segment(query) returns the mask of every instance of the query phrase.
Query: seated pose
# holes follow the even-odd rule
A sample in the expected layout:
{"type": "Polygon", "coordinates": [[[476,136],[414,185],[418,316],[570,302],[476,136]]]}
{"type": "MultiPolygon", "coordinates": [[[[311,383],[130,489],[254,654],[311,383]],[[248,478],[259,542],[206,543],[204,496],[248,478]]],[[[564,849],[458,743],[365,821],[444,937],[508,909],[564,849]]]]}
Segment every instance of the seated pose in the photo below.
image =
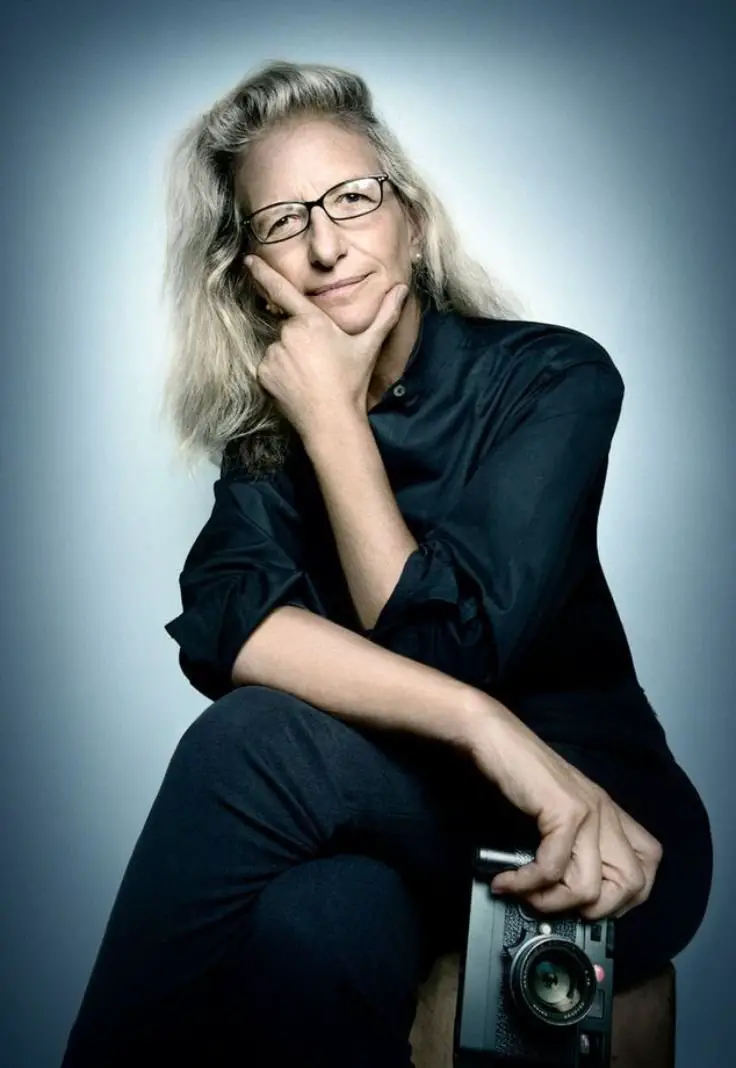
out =
{"type": "Polygon", "coordinates": [[[446,212],[376,113],[362,77],[324,65],[273,62],[247,77],[183,133],[171,165],[168,263],[176,343],[165,395],[183,447],[219,465],[212,508],[180,571],[182,613],[167,624],[186,678],[210,702],[180,739],[125,871],[65,1053],[63,1068],[147,1065],[409,1068],[418,989],[439,953],[461,949],[466,931],[471,852],[477,843],[503,847],[534,838],[534,862],[494,877],[492,887],[550,913],[573,908],[586,920],[616,915],[616,991],[653,976],[691,941],[703,919],[711,886],[712,848],[708,816],[645,694],[597,552],[597,521],[625,384],[605,348],[576,329],[520,319],[484,270],[463,252],[446,212]]]}

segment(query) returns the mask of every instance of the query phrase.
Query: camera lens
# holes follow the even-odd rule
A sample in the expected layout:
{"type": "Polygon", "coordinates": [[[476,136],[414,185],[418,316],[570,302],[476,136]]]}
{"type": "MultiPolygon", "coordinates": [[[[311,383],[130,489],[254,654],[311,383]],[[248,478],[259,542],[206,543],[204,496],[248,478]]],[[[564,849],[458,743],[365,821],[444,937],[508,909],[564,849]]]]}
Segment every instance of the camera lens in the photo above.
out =
{"type": "Polygon", "coordinates": [[[518,1006],[543,1022],[555,1025],[569,1026],[577,1023],[586,1016],[592,1005],[597,985],[594,969],[589,959],[579,947],[569,939],[555,936],[542,936],[528,940],[520,949],[514,958],[509,976],[512,994],[518,1006]]]}

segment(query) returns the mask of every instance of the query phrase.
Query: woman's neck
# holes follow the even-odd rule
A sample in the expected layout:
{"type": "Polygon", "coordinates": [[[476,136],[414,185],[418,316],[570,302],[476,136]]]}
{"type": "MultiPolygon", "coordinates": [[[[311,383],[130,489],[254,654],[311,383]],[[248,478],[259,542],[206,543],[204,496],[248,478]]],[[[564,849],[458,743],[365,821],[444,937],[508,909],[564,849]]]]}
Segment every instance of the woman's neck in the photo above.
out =
{"type": "Polygon", "coordinates": [[[405,301],[398,321],[385,340],[375,365],[368,391],[367,406],[368,410],[375,406],[389,387],[402,376],[417,339],[422,311],[420,300],[415,293],[410,293],[405,301]]]}

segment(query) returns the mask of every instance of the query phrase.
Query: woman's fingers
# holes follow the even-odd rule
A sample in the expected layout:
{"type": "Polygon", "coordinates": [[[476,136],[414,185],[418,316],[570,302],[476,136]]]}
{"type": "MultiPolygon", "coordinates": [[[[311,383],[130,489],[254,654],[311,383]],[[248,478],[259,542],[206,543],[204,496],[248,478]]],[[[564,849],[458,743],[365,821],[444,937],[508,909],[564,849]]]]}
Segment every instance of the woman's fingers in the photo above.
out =
{"type": "Polygon", "coordinates": [[[592,809],[579,828],[566,869],[560,881],[555,884],[524,894],[525,899],[535,908],[543,912],[555,912],[575,908],[581,905],[595,902],[600,898],[602,881],[602,872],[599,838],[600,817],[597,809],[592,809]]]}
{"type": "Polygon", "coordinates": [[[640,861],[624,833],[613,802],[609,798],[601,809],[601,837],[602,879],[601,892],[597,901],[585,905],[578,911],[585,920],[594,920],[609,916],[621,915],[631,907],[645,885],[645,878],[640,861]]]}
{"type": "Polygon", "coordinates": [[[610,795],[551,749],[507,710],[500,715],[494,703],[494,715],[474,720],[469,752],[477,766],[515,807],[536,821],[541,840],[532,863],[498,874],[491,882],[491,890],[524,896],[539,910],[551,912],[576,909],[586,920],[621,915],[649,896],[661,854],[659,843],[640,825],[614,803],[610,795]]]}
{"type": "Polygon", "coordinates": [[[524,894],[557,883],[562,876],[567,867],[578,827],[577,821],[565,820],[547,833],[538,847],[533,861],[516,869],[505,871],[494,877],[491,883],[492,891],[524,894]]]}
{"type": "MultiPolygon", "coordinates": [[[[494,878],[491,884],[493,890],[527,895],[536,891],[558,886],[570,869],[574,848],[583,827],[590,828],[584,833],[589,841],[597,840],[597,813],[595,808],[581,803],[572,803],[566,798],[555,810],[554,816],[548,814],[539,822],[542,838],[533,861],[517,869],[504,872],[494,878]]],[[[596,879],[595,869],[600,870],[600,860],[594,856],[590,857],[588,850],[584,850],[574,858],[577,879],[582,877],[588,884],[596,879]]]]}
{"type": "MultiPolygon", "coordinates": [[[[540,844],[535,861],[514,872],[505,872],[492,881],[493,888],[520,895],[538,911],[551,913],[575,909],[584,920],[592,921],[607,916],[620,916],[648,897],[656,869],[656,840],[619,808],[605,792],[600,792],[598,805],[591,807],[575,832],[564,871],[555,879],[557,859],[567,847],[564,827],[547,835],[540,844]],[[629,829],[637,845],[636,850],[624,831],[624,825],[629,829]]],[[[567,830],[576,826],[578,820],[572,819],[567,825],[567,830]]]]}
{"type": "Polygon", "coordinates": [[[631,909],[647,900],[651,893],[663,852],[661,843],[640,824],[616,803],[611,802],[625,836],[638,860],[645,881],[639,892],[635,895],[624,909],[615,915],[620,916],[631,909]]]}

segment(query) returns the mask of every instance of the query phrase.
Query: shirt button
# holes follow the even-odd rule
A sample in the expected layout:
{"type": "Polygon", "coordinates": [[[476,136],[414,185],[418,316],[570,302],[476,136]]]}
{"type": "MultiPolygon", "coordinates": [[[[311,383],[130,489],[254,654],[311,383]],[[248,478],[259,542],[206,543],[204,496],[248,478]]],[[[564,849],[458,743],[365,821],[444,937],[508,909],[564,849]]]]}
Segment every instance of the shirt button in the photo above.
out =
{"type": "Polygon", "coordinates": [[[394,396],[399,397],[403,396],[406,392],[406,387],[401,384],[397,384],[393,389],[394,396]]]}

